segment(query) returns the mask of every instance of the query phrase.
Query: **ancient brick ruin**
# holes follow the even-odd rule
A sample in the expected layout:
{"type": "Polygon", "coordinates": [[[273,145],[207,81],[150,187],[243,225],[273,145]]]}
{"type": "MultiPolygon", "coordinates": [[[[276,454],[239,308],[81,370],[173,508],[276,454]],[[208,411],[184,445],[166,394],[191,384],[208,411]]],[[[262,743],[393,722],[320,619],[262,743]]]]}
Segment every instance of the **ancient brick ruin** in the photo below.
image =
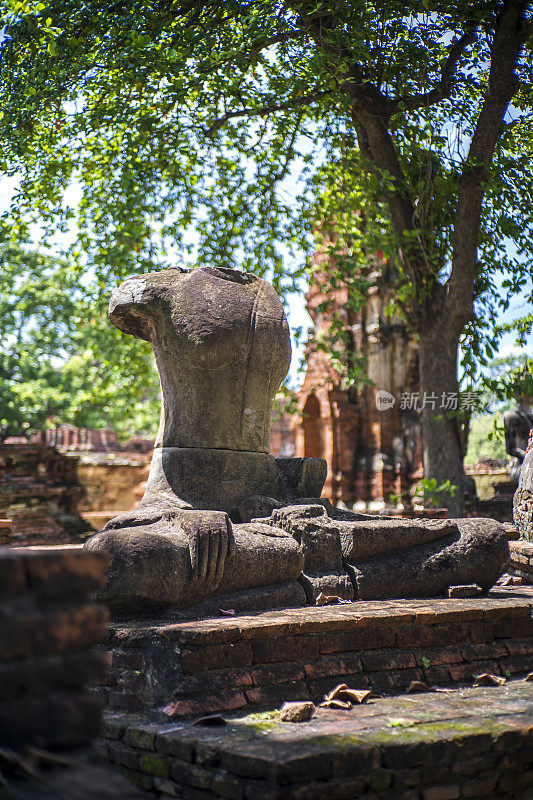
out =
{"type": "Polygon", "coordinates": [[[384,259],[372,258],[363,276],[370,284],[365,305],[356,313],[348,306],[348,289],[344,284],[334,291],[325,291],[328,279],[328,255],[324,248],[313,256],[318,269],[306,297],[308,311],[314,323],[311,339],[306,351],[307,369],[303,385],[298,393],[299,411],[293,422],[295,438],[295,456],[325,457],[329,466],[324,493],[334,504],[340,500],[348,504],[358,500],[368,504],[388,504],[390,493],[405,494],[414,481],[423,478],[421,436],[418,412],[409,409],[401,410],[398,402],[401,392],[418,392],[418,347],[400,319],[386,315],[386,308],[395,293],[395,271],[384,259]],[[332,365],[330,357],[316,346],[317,340],[326,335],[335,313],[343,319],[353,344],[353,352],[366,358],[367,376],[374,383],[357,390],[343,388],[342,378],[332,365]],[[396,399],[394,407],[380,412],[376,405],[376,396],[379,389],[389,391],[396,399]],[[322,306],[328,299],[328,311],[323,311],[322,306]]]}
{"type": "Polygon", "coordinates": [[[92,647],[105,637],[108,617],[106,609],[90,600],[89,593],[104,583],[105,559],[75,548],[58,548],[34,549],[0,548],[1,621],[0,630],[0,745],[14,747],[30,744],[52,749],[85,746],[99,731],[101,709],[98,698],[85,692],[87,684],[97,681],[104,675],[104,660],[92,647]]]}
{"type": "Polygon", "coordinates": [[[101,527],[118,512],[129,510],[139,500],[134,493],[143,476],[142,470],[150,460],[153,442],[148,438],[136,436],[122,446],[114,431],[77,428],[66,423],[56,427],[37,432],[29,442],[21,438],[7,439],[0,447],[0,518],[11,520],[10,526],[0,527],[0,544],[25,545],[64,544],[78,541],[91,531],[101,527]]]}
{"type": "Polygon", "coordinates": [[[0,445],[0,517],[11,520],[10,531],[0,532],[0,544],[22,545],[67,543],[75,540],[78,535],[91,528],[78,514],[78,505],[83,492],[76,475],[76,460],[61,453],[53,447],[27,443],[0,445]]]}
{"type": "Polygon", "coordinates": [[[116,453],[120,452],[135,453],[150,453],[153,447],[153,439],[137,435],[132,437],[125,445],[121,445],[115,431],[111,429],[94,429],[83,427],[79,428],[69,424],[64,423],[56,427],[36,432],[31,438],[31,442],[35,444],[42,444],[55,447],[66,452],[80,452],[116,453]]]}

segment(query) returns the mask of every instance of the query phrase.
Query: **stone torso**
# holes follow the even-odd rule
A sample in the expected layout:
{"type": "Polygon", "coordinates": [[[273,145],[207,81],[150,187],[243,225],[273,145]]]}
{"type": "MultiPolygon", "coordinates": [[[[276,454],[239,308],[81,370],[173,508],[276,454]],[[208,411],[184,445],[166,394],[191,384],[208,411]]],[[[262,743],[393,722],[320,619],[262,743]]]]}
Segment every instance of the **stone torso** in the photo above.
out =
{"type": "Polygon", "coordinates": [[[282,306],[273,288],[255,276],[228,270],[199,268],[192,270],[174,269],[128,279],[113,292],[110,305],[110,320],[123,331],[152,342],[162,387],[162,412],[156,447],[213,448],[267,453],[269,449],[269,430],[273,397],[290,364],[290,339],[282,306]]]}

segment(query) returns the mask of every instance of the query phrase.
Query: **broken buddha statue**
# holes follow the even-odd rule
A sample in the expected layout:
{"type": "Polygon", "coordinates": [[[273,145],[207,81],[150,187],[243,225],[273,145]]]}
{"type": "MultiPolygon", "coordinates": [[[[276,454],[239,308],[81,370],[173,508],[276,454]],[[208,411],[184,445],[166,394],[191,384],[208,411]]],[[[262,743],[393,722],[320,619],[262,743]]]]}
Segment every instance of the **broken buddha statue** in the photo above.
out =
{"type": "Polygon", "coordinates": [[[87,543],[87,548],[106,552],[109,562],[107,585],[102,597],[112,606],[128,607],[172,604],[177,607],[191,606],[210,596],[268,588],[267,592],[252,593],[258,604],[305,604],[305,595],[298,580],[304,561],[298,542],[290,534],[263,523],[250,522],[251,516],[267,517],[273,509],[300,496],[319,497],[325,479],[326,465],[322,459],[275,459],[270,453],[270,428],[273,399],[289,367],[291,352],[288,327],[282,304],[271,285],[253,275],[226,269],[169,269],[130,278],[112,292],[109,313],[111,322],[122,331],[152,343],[161,383],[161,417],[145,495],[135,510],[117,517],[87,543]]]}
{"type": "Polygon", "coordinates": [[[326,475],[326,461],[312,458],[274,458],[268,451],[273,398],[288,369],[291,352],[287,322],[278,296],[270,284],[252,275],[227,269],[169,269],[128,279],[111,294],[110,321],[122,331],[152,343],[160,378],[162,399],[161,416],[145,496],[134,510],[114,518],[85,545],[90,549],[105,552],[109,561],[107,584],[101,596],[112,608],[137,611],[169,606],[196,614],[211,613],[219,607],[251,610],[314,603],[319,592],[349,600],[439,595],[453,584],[479,583],[485,590],[498,579],[509,553],[504,527],[491,520],[404,520],[378,519],[337,509],[320,497],[326,475]]]}

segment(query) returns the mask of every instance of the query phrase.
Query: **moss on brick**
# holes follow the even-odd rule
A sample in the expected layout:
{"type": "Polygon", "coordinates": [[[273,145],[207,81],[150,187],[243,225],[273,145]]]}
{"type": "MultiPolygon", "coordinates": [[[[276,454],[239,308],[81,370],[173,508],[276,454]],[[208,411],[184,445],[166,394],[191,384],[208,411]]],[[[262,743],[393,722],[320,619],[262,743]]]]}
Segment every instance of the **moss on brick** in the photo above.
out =
{"type": "MultiPolygon", "coordinates": [[[[281,731],[284,726],[280,719],[280,712],[278,708],[275,710],[269,710],[261,712],[247,714],[234,721],[238,722],[239,728],[242,732],[242,726],[243,724],[246,728],[259,733],[265,733],[275,731],[281,731]]],[[[286,726],[293,727],[294,723],[285,723],[286,726]]]]}
{"type": "Polygon", "coordinates": [[[153,789],[154,785],[154,781],[152,776],[137,770],[123,768],[122,771],[126,778],[132,783],[142,789],[149,790],[153,789]]]}
{"type": "Polygon", "coordinates": [[[373,791],[379,793],[384,791],[390,787],[392,782],[392,771],[383,769],[373,771],[369,774],[368,779],[369,784],[373,791]]]}
{"type": "Polygon", "coordinates": [[[164,756],[149,753],[145,753],[140,756],[139,764],[141,769],[145,772],[155,776],[165,778],[170,776],[170,764],[169,759],[164,756]]]}
{"type": "Polygon", "coordinates": [[[126,731],[125,736],[125,740],[127,744],[138,747],[142,749],[151,749],[154,747],[155,735],[156,735],[154,731],[146,730],[142,728],[129,727],[126,731]]]}

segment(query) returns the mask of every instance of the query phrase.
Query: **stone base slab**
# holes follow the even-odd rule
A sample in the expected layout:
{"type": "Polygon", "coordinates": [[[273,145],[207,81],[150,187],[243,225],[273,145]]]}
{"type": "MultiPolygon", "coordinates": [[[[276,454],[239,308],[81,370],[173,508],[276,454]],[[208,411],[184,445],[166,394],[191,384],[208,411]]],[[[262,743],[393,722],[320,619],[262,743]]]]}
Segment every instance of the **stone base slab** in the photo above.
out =
{"type": "Polygon", "coordinates": [[[337,683],[345,682],[354,688],[369,688],[378,693],[397,692],[416,679],[435,686],[471,680],[473,674],[488,672],[509,676],[533,670],[533,586],[493,590],[487,597],[471,599],[404,600],[348,603],[343,605],[289,609],[195,621],[135,621],[113,625],[107,647],[109,669],[106,684],[95,688],[112,710],[147,714],[153,721],[258,706],[275,706],[286,700],[318,700],[337,683]]]}
{"type": "Polygon", "coordinates": [[[108,715],[104,727],[102,748],[136,785],[158,793],[160,800],[178,797],[187,800],[351,800],[457,800],[461,798],[528,800],[533,796],[533,683],[515,680],[502,687],[443,691],[381,699],[375,698],[348,711],[317,708],[314,719],[300,723],[281,722],[278,712],[229,717],[227,726],[205,727],[184,722],[164,725],[141,723],[125,715],[108,715]]]}

